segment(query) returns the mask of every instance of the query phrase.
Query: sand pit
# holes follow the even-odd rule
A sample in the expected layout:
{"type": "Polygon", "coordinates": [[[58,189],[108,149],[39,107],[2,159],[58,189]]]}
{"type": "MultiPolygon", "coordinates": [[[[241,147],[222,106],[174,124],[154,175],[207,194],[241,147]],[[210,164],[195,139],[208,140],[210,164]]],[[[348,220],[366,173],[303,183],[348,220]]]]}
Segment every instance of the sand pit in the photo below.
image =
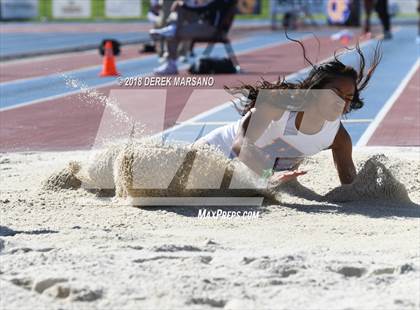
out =
{"type": "MultiPolygon", "coordinates": [[[[153,159],[139,156],[139,149],[122,149],[116,157],[108,149],[91,157],[89,152],[34,153],[2,154],[0,160],[0,211],[0,279],[2,304],[7,309],[27,309],[35,307],[41,309],[208,309],[212,308],[241,309],[419,309],[420,254],[418,248],[420,232],[420,176],[419,149],[355,149],[354,156],[360,173],[354,187],[340,188],[330,151],[323,152],[305,161],[300,168],[309,172],[283,189],[280,198],[275,205],[205,208],[213,210],[260,212],[258,218],[198,219],[199,207],[136,208],[114,203],[114,199],[99,197],[96,192],[85,190],[69,180],[86,178],[84,181],[117,179],[127,183],[120,186],[130,192],[133,170],[142,169],[144,162],[154,163],[153,159]],[[122,177],[115,167],[120,167],[127,175],[122,177]],[[80,163],[80,171],[77,165],[69,166],[71,160],[80,163]]],[[[138,173],[140,183],[153,182],[152,177],[138,173]]],[[[207,176],[211,179],[218,170],[210,163],[207,176]]],[[[155,148],[148,154],[167,154],[167,149],[155,148]]],[[[158,160],[171,162],[172,158],[162,155],[158,160]]],[[[173,147],[173,155],[182,151],[173,147]]],[[[199,161],[211,162],[206,156],[199,161]]]]}

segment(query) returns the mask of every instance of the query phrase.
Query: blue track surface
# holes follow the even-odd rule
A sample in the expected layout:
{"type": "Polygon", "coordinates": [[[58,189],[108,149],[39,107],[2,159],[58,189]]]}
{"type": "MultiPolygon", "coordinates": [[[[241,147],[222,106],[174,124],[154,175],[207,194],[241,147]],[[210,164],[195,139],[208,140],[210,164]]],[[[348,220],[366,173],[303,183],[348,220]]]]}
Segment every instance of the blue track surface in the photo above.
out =
{"type": "Polygon", "coordinates": [[[63,33],[59,33],[40,33],[36,34],[14,33],[3,33],[0,37],[0,58],[21,55],[35,54],[46,51],[51,52],[81,48],[94,45],[99,45],[104,38],[115,39],[123,43],[149,39],[148,34],[144,32],[110,33],[71,33],[73,32],[63,33]]]}
{"type": "MultiPolygon", "coordinates": [[[[368,88],[361,94],[364,99],[365,105],[362,109],[353,112],[348,115],[348,119],[374,119],[379,112],[398,87],[403,79],[414,65],[419,57],[419,47],[414,40],[417,29],[412,28],[404,28],[395,34],[393,40],[383,42],[383,56],[382,60],[369,84],[368,88]]],[[[367,123],[356,123],[354,124],[345,124],[355,144],[357,142],[369,124],[367,123]]],[[[355,63],[354,57],[345,57],[344,61],[350,64],[355,63]]],[[[364,51],[371,49],[373,44],[364,49],[364,51]]]]}

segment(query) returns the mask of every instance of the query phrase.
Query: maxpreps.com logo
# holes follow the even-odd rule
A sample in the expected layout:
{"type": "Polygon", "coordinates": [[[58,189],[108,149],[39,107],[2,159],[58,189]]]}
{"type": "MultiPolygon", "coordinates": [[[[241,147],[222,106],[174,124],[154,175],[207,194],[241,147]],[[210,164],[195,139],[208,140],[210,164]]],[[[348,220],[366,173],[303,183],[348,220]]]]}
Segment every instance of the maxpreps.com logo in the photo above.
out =
{"type": "Polygon", "coordinates": [[[212,220],[227,219],[244,219],[242,220],[256,219],[260,218],[260,211],[255,211],[251,210],[247,211],[243,211],[239,210],[235,211],[228,210],[228,211],[220,209],[215,210],[207,209],[199,209],[197,216],[200,219],[208,219],[212,220]]]}

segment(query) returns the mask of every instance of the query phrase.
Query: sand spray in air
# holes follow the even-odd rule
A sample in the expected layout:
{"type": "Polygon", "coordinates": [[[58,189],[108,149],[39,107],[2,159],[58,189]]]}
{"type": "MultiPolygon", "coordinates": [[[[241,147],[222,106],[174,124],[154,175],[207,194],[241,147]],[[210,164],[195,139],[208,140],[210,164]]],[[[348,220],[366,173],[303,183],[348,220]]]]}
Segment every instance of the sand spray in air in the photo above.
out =
{"type": "Polygon", "coordinates": [[[135,124],[135,120],[133,119],[125,112],[120,108],[118,102],[102,93],[100,93],[97,89],[90,87],[85,83],[68,75],[63,73],[61,76],[63,77],[67,86],[71,88],[80,90],[79,96],[82,100],[83,103],[91,104],[95,104],[99,103],[105,107],[111,108],[112,113],[116,116],[119,121],[128,123],[135,124]]]}
{"type": "MultiPolygon", "coordinates": [[[[117,142],[111,139],[99,142],[98,144],[100,147],[99,152],[90,152],[88,161],[82,164],[78,162],[78,168],[75,174],[81,179],[84,187],[90,188],[105,189],[114,188],[113,169],[113,165],[116,157],[126,143],[131,143],[138,136],[143,135],[144,127],[139,121],[137,121],[121,108],[116,98],[112,98],[102,93],[93,87],[89,87],[86,83],[64,73],[61,75],[64,80],[66,85],[72,89],[79,90],[78,97],[83,104],[94,105],[101,105],[115,118],[115,122],[123,124],[128,124],[131,128],[125,143],[118,141],[117,142]]],[[[56,174],[46,185],[47,187],[58,188],[64,186],[66,178],[71,178],[71,172],[76,171],[73,169],[74,163],[70,163],[68,167],[56,174]]]]}
{"type": "Polygon", "coordinates": [[[114,98],[108,96],[102,93],[95,88],[89,86],[81,80],[74,78],[64,73],[60,76],[65,80],[65,84],[71,88],[80,90],[78,96],[81,100],[82,103],[92,105],[99,104],[106,108],[115,118],[115,121],[125,124],[130,124],[131,128],[130,134],[128,138],[132,139],[134,137],[143,135],[146,132],[144,124],[130,116],[128,113],[121,108],[119,102],[114,98]]]}

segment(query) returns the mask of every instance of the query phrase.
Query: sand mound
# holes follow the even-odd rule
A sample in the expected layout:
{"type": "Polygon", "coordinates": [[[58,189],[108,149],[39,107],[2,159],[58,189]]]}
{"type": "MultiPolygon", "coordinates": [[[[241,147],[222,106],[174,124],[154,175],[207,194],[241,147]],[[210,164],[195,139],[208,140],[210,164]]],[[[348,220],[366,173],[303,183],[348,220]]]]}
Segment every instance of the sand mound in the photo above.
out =
{"type": "Polygon", "coordinates": [[[411,202],[406,189],[405,186],[396,179],[390,169],[387,157],[383,155],[374,155],[367,160],[362,164],[359,172],[355,180],[352,184],[338,187],[334,189],[325,195],[326,201],[337,202],[366,201],[369,200],[386,201],[400,203],[405,202],[403,203],[411,202]]]}
{"type": "Polygon", "coordinates": [[[53,173],[44,183],[42,189],[57,191],[64,189],[77,189],[81,187],[86,189],[103,190],[109,190],[113,191],[115,187],[114,182],[113,168],[116,158],[123,148],[123,145],[112,145],[97,153],[89,162],[82,164],[78,162],[70,162],[68,166],[62,170],[56,173],[53,173]]]}
{"type": "Polygon", "coordinates": [[[42,188],[45,190],[50,190],[57,191],[63,189],[77,189],[81,187],[81,180],[75,175],[81,170],[80,164],[76,162],[70,162],[68,166],[62,170],[58,172],[51,175],[44,183],[42,188]]]}

